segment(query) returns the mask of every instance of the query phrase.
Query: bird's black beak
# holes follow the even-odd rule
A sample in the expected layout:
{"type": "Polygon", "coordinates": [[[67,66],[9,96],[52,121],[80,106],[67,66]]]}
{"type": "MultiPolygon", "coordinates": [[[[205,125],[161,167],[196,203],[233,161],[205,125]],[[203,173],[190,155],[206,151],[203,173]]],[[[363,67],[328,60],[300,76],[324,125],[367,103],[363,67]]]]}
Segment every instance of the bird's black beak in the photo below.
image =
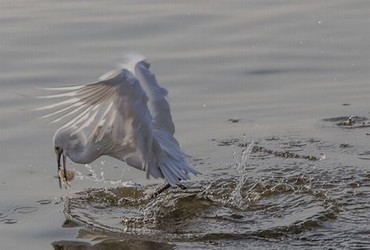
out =
{"type": "Polygon", "coordinates": [[[66,157],[63,153],[63,151],[58,151],[57,154],[57,174],[59,182],[59,185],[61,189],[62,187],[61,173],[61,158],[63,158],[63,168],[64,180],[67,180],[66,162],[66,157]]]}

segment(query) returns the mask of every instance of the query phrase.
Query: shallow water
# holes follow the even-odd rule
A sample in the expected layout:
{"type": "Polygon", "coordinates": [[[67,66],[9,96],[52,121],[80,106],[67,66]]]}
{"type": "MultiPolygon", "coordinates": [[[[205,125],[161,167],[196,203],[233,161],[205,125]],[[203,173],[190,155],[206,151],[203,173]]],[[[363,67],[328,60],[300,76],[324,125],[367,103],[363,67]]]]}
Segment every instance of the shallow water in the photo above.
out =
{"type": "Polygon", "coordinates": [[[0,176],[0,231],[1,249],[73,249],[234,248],[265,249],[289,248],[294,249],[324,249],[335,248],[364,249],[369,248],[370,154],[369,100],[370,94],[369,71],[370,65],[369,2],[336,0],[300,2],[282,1],[213,1],[211,6],[208,1],[113,1],[109,3],[97,1],[77,1],[48,2],[33,0],[29,1],[1,1],[0,16],[0,104],[0,152],[2,172],[0,176]],[[144,174],[108,158],[102,158],[88,166],[68,165],[79,172],[69,189],[59,190],[51,140],[56,127],[34,118],[35,114],[27,110],[44,105],[40,101],[24,96],[39,93],[35,86],[62,86],[95,81],[99,76],[117,65],[125,53],[140,52],[148,58],[158,79],[169,91],[177,138],[195,166],[204,174],[187,183],[188,190],[171,189],[154,200],[146,200],[146,195],[162,183],[157,180],[146,180],[144,174]],[[253,142],[250,154],[246,149],[253,142]]]}

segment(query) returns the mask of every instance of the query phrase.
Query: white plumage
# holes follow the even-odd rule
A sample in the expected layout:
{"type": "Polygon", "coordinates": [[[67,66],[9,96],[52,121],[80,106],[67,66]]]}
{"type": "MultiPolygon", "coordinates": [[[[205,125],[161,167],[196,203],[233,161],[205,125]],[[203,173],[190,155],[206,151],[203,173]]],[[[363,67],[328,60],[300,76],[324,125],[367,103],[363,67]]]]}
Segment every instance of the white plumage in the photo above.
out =
{"type": "Polygon", "coordinates": [[[147,172],[147,177],[163,178],[171,185],[176,185],[181,180],[188,180],[190,172],[195,175],[200,173],[188,165],[186,158],[174,136],[174,128],[169,105],[166,99],[167,90],[159,86],[154,75],[149,70],[150,66],[143,57],[137,56],[129,59],[121,68],[105,74],[96,83],[70,87],[47,89],[57,91],[52,95],[42,97],[62,99],[58,102],[38,109],[39,110],[53,110],[43,118],[53,118],[52,123],[64,121],[64,125],[56,131],[53,141],[58,158],[58,169],[60,169],[60,159],[62,155],[65,167],[65,158],[69,157],[73,162],[86,164],[91,162],[103,155],[107,155],[125,162],[131,166],[147,172]]]}

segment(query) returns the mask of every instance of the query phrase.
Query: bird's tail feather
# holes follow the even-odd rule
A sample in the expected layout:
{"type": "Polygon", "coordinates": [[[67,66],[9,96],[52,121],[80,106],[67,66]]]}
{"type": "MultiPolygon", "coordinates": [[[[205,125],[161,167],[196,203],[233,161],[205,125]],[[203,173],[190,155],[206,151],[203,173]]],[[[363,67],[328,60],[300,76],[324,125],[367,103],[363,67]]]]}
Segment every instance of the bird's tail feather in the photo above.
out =
{"type": "Polygon", "coordinates": [[[164,177],[167,182],[171,185],[176,185],[181,180],[189,180],[190,178],[189,173],[196,175],[201,173],[196,170],[187,164],[186,159],[186,155],[182,152],[178,143],[175,138],[171,135],[167,133],[158,130],[154,130],[153,143],[153,153],[155,157],[156,161],[150,163],[147,170],[149,174],[155,178],[164,177]]]}

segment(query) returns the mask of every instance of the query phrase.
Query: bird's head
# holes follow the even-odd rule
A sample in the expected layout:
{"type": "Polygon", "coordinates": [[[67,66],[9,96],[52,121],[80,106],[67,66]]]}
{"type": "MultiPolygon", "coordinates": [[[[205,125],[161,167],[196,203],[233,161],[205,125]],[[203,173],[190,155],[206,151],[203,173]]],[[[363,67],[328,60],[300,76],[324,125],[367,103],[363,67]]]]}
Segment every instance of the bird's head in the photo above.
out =
{"type": "Polygon", "coordinates": [[[59,186],[61,187],[60,171],[63,165],[63,176],[65,180],[67,180],[66,161],[67,156],[73,160],[75,155],[78,155],[83,150],[83,146],[85,142],[85,138],[83,137],[81,133],[76,133],[71,129],[59,129],[55,134],[53,140],[54,151],[55,151],[57,162],[57,166],[59,182],[59,186]]]}

